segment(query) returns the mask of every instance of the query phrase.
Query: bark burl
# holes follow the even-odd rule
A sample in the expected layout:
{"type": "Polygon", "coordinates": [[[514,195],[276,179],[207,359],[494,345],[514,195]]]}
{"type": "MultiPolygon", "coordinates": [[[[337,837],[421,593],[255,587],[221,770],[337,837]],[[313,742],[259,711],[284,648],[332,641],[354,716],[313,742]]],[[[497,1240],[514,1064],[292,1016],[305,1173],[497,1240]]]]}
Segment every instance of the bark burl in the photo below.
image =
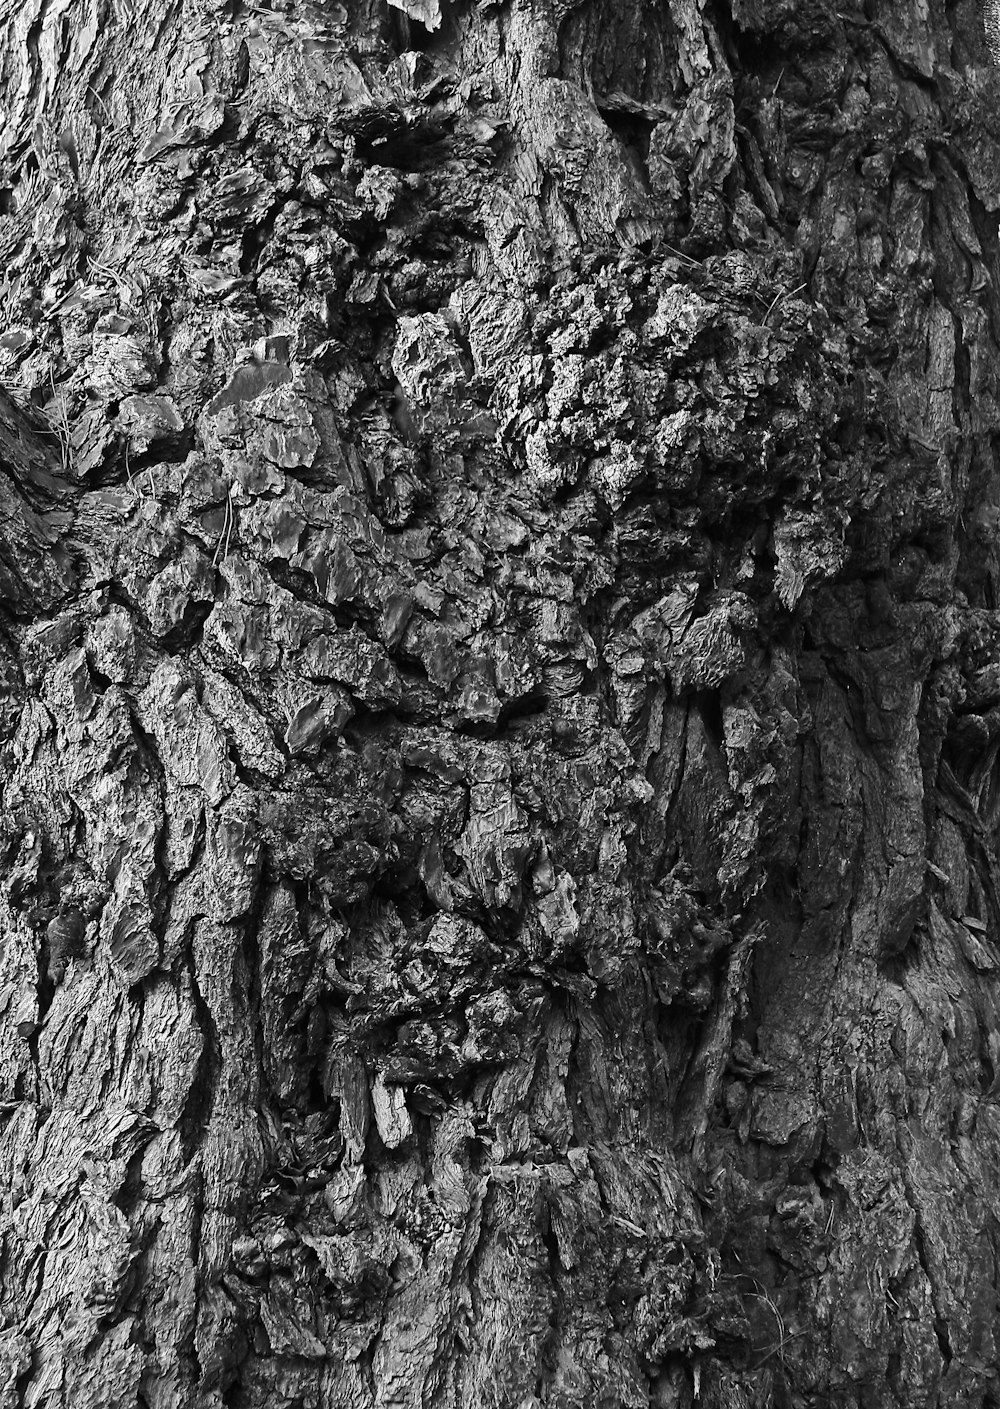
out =
{"type": "Polygon", "coordinates": [[[1000,782],[1000,470],[1000,84],[973,1],[497,0],[0,0],[0,1238],[0,1402],[11,1409],[826,1409],[1000,1405],[1000,782]]]}

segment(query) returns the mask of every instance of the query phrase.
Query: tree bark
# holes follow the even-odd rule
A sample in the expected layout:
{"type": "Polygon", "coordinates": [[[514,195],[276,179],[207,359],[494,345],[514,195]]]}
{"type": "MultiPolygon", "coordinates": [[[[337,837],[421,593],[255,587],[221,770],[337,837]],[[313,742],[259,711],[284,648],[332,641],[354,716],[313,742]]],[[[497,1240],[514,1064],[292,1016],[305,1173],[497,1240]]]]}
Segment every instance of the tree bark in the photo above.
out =
{"type": "Polygon", "coordinates": [[[0,1380],[4,1405],[251,1409],[587,1409],[998,1405],[997,1262],[1000,1251],[1000,620],[999,613],[1000,87],[975,3],[797,0],[358,0],[0,0],[0,591],[0,716],[0,1380]]]}

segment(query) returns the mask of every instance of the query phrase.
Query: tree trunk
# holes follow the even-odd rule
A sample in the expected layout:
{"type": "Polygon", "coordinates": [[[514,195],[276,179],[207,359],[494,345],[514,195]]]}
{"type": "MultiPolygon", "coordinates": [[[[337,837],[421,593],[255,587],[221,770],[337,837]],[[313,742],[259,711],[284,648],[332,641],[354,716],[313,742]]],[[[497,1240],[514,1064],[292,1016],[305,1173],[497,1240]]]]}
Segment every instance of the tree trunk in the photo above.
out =
{"type": "Polygon", "coordinates": [[[0,1380],[3,1405],[239,1409],[634,1409],[1000,1405],[996,1262],[1000,1251],[1000,618],[997,614],[1000,396],[1000,84],[973,1],[555,0],[0,0],[0,372],[0,858],[0,1380]]]}

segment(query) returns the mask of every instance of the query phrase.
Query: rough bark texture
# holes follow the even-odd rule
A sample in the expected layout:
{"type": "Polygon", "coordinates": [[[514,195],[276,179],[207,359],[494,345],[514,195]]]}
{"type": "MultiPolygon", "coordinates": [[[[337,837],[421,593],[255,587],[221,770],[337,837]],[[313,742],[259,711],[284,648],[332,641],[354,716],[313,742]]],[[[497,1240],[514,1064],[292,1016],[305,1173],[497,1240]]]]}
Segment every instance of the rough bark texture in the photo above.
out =
{"type": "Polygon", "coordinates": [[[0,371],[0,787],[0,1383],[3,1405],[261,1409],[564,1409],[998,1405],[997,1267],[1000,1244],[1000,620],[997,609],[1000,88],[973,3],[788,0],[394,0],[395,7],[302,0],[0,0],[0,371]]]}

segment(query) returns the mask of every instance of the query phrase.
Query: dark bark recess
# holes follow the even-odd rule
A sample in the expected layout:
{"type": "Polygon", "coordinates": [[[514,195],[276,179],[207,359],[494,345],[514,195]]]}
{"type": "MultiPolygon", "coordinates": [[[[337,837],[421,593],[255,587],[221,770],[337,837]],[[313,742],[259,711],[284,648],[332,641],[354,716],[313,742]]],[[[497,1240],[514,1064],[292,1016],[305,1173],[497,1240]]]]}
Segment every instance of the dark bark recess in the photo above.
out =
{"type": "Polygon", "coordinates": [[[1000,1248],[1000,621],[998,617],[1000,85],[975,4],[730,0],[395,0],[0,0],[0,1330],[3,1405],[174,1409],[759,1409],[1000,1405],[996,1262],[1000,1248]]]}

